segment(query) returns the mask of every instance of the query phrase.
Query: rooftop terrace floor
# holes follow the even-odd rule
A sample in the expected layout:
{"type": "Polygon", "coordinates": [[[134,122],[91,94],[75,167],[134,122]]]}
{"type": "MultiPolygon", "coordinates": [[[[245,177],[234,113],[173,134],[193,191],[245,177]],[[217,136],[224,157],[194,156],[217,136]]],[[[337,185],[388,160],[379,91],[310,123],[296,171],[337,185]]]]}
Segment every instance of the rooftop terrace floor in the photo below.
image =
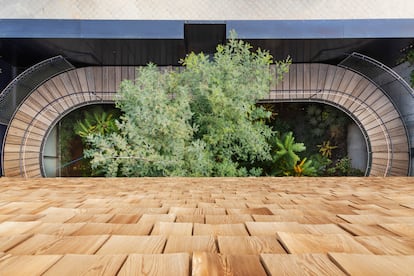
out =
{"type": "Polygon", "coordinates": [[[324,275],[410,275],[414,269],[414,178],[369,178],[133,178],[129,179],[91,178],[27,179],[0,178],[0,275],[6,275],[204,275],[301,275],[305,274],[324,275]]]}

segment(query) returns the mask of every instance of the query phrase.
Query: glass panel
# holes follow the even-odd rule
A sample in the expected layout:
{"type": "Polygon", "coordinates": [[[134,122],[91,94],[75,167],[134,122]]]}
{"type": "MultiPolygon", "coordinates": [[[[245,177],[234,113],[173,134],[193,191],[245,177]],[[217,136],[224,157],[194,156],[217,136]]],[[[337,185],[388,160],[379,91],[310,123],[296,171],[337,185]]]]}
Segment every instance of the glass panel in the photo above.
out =
{"type": "Polygon", "coordinates": [[[58,172],[58,162],[59,160],[57,152],[57,136],[58,130],[57,132],[58,127],[56,126],[55,126],[50,133],[45,144],[43,155],[43,160],[44,170],[47,177],[56,177],[58,172]]]}

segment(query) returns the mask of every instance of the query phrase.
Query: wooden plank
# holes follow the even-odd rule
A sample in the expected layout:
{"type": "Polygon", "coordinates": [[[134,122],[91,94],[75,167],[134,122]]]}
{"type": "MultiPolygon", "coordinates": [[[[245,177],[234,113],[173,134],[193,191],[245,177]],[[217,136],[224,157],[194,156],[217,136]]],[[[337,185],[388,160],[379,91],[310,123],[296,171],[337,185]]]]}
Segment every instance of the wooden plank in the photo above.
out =
{"type": "Polygon", "coordinates": [[[227,214],[231,215],[232,214],[242,214],[261,215],[273,215],[273,214],[268,208],[264,207],[260,208],[251,208],[235,209],[231,208],[227,209],[227,214]]]}
{"type": "Polygon", "coordinates": [[[121,82],[123,81],[122,76],[122,67],[120,66],[116,66],[115,68],[114,66],[115,74],[115,90],[113,91],[119,91],[121,82]]]}
{"type": "Polygon", "coordinates": [[[277,214],[279,215],[252,215],[254,221],[259,222],[298,222],[298,220],[300,220],[298,216],[281,215],[277,214]]]}
{"type": "Polygon", "coordinates": [[[182,223],[162,222],[157,222],[154,226],[153,231],[152,229],[151,235],[162,235],[166,236],[175,235],[182,235],[191,236],[192,234],[193,224],[191,223],[182,223]]]}
{"type": "Polygon", "coordinates": [[[217,253],[218,251],[216,245],[215,240],[213,236],[189,236],[191,237],[183,236],[170,236],[167,241],[164,251],[164,253],[174,253],[185,252],[189,253],[198,252],[204,252],[217,253]]]}
{"type": "Polygon", "coordinates": [[[101,72],[102,72],[101,81],[101,90],[97,90],[99,91],[106,92],[110,91],[110,86],[109,84],[111,81],[114,82],[114,76],[111,76],[111,67],[107,66],[103,66],[101,72]]]}
{"type": "Polygon", "coordinates": [[[66,236],[70,235],[81,228],[81,227],[85,225],[85,223],[43,223],[38,226],[28,231],[28,233],[35,234],[44,234],[51,235],[66,236]]]}
{"type": "MultiPolygon", "coordinates": [[[[176,217],[176,222],[184,222],[199,223],[204,224],[205,222],[205,215],[180,215],[176,217]]],[[[213,214],[212,217],[215,217],[213,214]]]]}
{"type": "Polygon", "coordinates": [[[354,239],[376,255],[414,255],[414,248],[408,244],[403,240],[399,240],[398,237],[382,236],[361,236],[359,237],[355,237],[354,239]]]}
{"type": "Polygon", "coordinates": [[[75,254],[93,254],[97,251],[108,238],[108,235],[94,236],[63,236],[45,235],[41,234],[39,235],[35,235],[22,243],[11,249],[8,253],[16,255],[39,255],[62,254],[72,253],[75,254]]]}
{"type": "Polygon", "coordinates": [[[311,234],[318,234],[316,235],[323,234],[346,234],[348,233],[335,224],[307,224],[302,226],[311,234]]]}
{"type": "Polygon", "coordinates": [[[75,104],[71,101],[70,97],[67,97],[68,93],[68,92],[64,86],[59,76],[59,75],[42,84],[47,86],[49,91],[54,95],[54,99],[56,99],[60,98],[59,102],[62,107],[66,110],[75,104]]]}
{"type": "Polygon", "coordinates": [[[133,254],[129,255],[127,259],[121,269],[117,275],[121,276],[142,275],[147,275],[168,276],[173,275],[182,276],[186,276],[190,274],[190,258],[189,254],[185,253],[179,253],[177,254],[157,254],[147,255],[133,254]]]}
{"type": "Polygon", "coordinates": [[[71,234],[74,235],[103,235],[107,234],[120,235],[148,235],[151,231],[153,227],[153,223],[148,223],[126,224],[102,223],[87,223],[82,227],[78,230],[71,234]]]}
{"type": "Polygon", "coordinates": [[[363,101],[359,100],[360,95],[361,95],[370,84],[370,82],[364,78],[361,77],[360,81],[357,84],[351,91],[346,91],[351,94],[350,95],[349,100],[346,101],[344,105],[345,106],[350,110],[353,110],[357,108],[357,106],[360,106],[363,101]]]}
{"type": "Polygon", "coordinates": [[[79,223],[83,222],[96,223],[105,223],[109,221],[114,215],[112,214],[96,214],[90,213],[92,214],[85,213],[87,214],[76,214],[71,218],[64,223],[79,223]]]}
{"type": "Polygon", "coordinates": [[[42,210],[44,211],[39,212],[39,214],[48,215],[62,215],[64,216],[69,215],[73,215],[82,211],[76,208],[72,208],[54,207],[49,207],[49,208],[42,210]]]}
{"type": "Polygon", "coordinates": [[[139,223],[150,223],[154,224],[157,222],[174,222],[176,218],[177,217],[173,214],[143,214],[139,220],[139,223]]]}
{"type": "Polygon", "coordinates": [[[205,218],[205,223],[208,224],[234,224],[243,223],[249,221],[253,221],[252,216],[247,214],[234,214],[232,215],[206,215],[205,218]]]}
{"type": "Polygon", "coordinates": [[[352,81],[355,75],[355,73],[349,70],[345,70],[343,77],[340,84],[338,88],[338,91],[344,92],[345,91],[350,91],[349,86],[353,84],[352,81]]]}
{"type": "Polygon", "coordinates": [[[354,94],[354,91],[358,86],[362,79],[362,77],[361,76],[357,74],[353,74],[351,80],[346,88],[347,89],[340,91],[344,93],[341,99],[338,103],[341,106],[348,108],[354,104],[355,102],[353,92],[354,94]]]}
{"type": "MultiPolygon", "coordinates": [[[[49,105],[57,99],[63,97],[63,93],[58,90],[53,82],[53,78],[37,88],[37,89],[47,101],[48,101],[49,105]]],[[[68,107],[64,102],[56,102],[55,109],[56,111],[60,113],[68,107]]]]}
{"type": "Polygon", "coordinates": [[[324,97],[322,98],[327,99],[331,102],[335,104],[339,103],[344,97],[344,94],[340,93],[342,92],[330,91],[327,96],[328,97],[324,97]]]}
{"type": "MultiPolygon", "coordinates": [[[[128,214],[126,213],[137,214],[165,214],[168,212],[168,208],[155,208],[149,207],[147,208],[134,206],[134,204],[128,204],[125,206],[118,205],[114,203],[112,205],[114,207],[112,211],[116,213],[121,213],[128,214]]],[[[107,205],[110,206],[111,206],[111,205],[107,205]]]]}
{"type": "Polygon", "coordinates": [[[38,221],[28,222],[7,221],[5,222],[0,223],[0,236],[11,235],[17,235],[24,234],[28,232],[37,226],[41,224],[42,223],[38,221]]]}
{"type": "Polygon", "coordinates": [[[3,209],[12,208],[16,208],[20,209],[13,212],[16,214],[36,214],[40,211],[41,211],[45,208],[47,208],[49,204],[48,204],[44,202],[22,201],[14,201],[5,204],[0,208],[3,209]]]}
{"type": "Polygon", "coordinates": [[[329,253],[329,257],[345,272],[350,275],[371,275],[375,276],[386,275],[412,275],[412,270],[414,262],[414,256],[399,256],[377,255],[348,254],[341,253],[329,253]]]}
{"type": "Polygon", "coordinates": [[[31,234],[22,234],[20,235],[14,235],[4,236],[0,236],[0,252],[5,252],[24,241],[31,237],[31,234]]]}
{"type": "MultiPolygon", "coordinates": [[[[95,93],[97,92],[97,89],[95,83],[95,77],[94,75],[96,71],[95,67],[86,67],[85,70],[86,79],[87,83],[88,90],[87,91],[95,93]]],[[[92,94],[90,94],[91,100],[95,100],[96,98],[96,96],[92,94]]]]}
{"type": "Polygon", "coordinates": [[[70,85],[69,86],[65,85],[64,79],[62,75],[57,75],[51,79],[52,81],[55,86],[56,90],[58,90],[60,95],[61,95],[66,98],[66,99],[68,102],[68,106],[72,106],[76,104],[76,103],[72,101],[72,99],[69,95],[72,93],[70,85]]]}
{"type": "Polygon", "coordinates": [[[350,233],[355,236],[366,236],[387,235],[393,235],[392,232],[388,231],[384,229],[379,226],[375,225],[352,224],[350,223],[342,223],[338,225],[350,233]]]}
{"type": "Polygon", "coordinates": [[[83,255],[69,254],[64,256],[48,270],[44,275],[59,275],[63,276],[82,275],[116,275],[119,270],[123,264],[127,257],[126,255],[105,255],[101,256],[95,255],[83,255]]]}
{"type": "MultiPolygon", "coordinates": [[[[40,94],[38,90],[33,91],[31,94],[24,102],[24,104],[26,104],[32,108],[36,113],[45,108],[49,105],[49,101],[48,101],[40,94]]],[[[52,115],[52,114],[57,112],[55,110],[52,110],[46,115],[50,115],[45,117],[47,117],[50,119],[54,117],[52,115]],[[52,117],[48,117],[50,116],[52,116],[52,117]]]]}
{"type": "Polygon", "coordinates": [[[29,168],[26,167],[27,170],[25,170],[23,175],[21,176],[28,178],[43,178],[42,174],[41,176],[40,166],[35,166],[37,167],[29,168]]]}
{"type": "Polygon", "coordinates": [[[286,252],[277,240],[275,236],[219,236],[217,237],[219,249],[221,254],[234,255],[257,255],[263,253],[286,253],[286,252]]]}
{"type": "Polygon", "coordinates": [[[247,236],[249,235],[244,225],[245,224],[204,224],[194,223],[193,235],[208,235],[219,236],[217,235],[225,236],[229,236],[233,235],[240,236],[247,236]]]}
{"type": "Polygon", "coordinates": [[[266,275],[266,272],[261,264],[258,256],[250,255],[245,255],[229,256],[223,255],[204,252],[193,252],[192,267],[192,275],[195,276],[222,275],[258,275],[256,276],[266,275]]]}
{"type": "MultiPolygon", "coordinates": [[[[19,145],[23,142],[22,140],[22,136],[15,136],[11,134],[7,135],[7,143],[12,144],[19,145]]],[[[27,145],[32,145],[30,146],[37,145],[42,142],[43,138],[41,136],[39,140],[39,136],[34,135],[34,137],[27,141],[26,144],[27,145]]]]}
{"type": "Polygon", "coordinates": [[[302,71],[303,69],[303,89],[304,91],[308,91],[311,90],[311,69],[309,65],[310,64],[303,64],[302,71]]]}
{"type": "Polygon", "coordinates": [[[283,78],[281,82],[281,87],[283,91],[282,95],[281,93],[281,98],[284,99],[289,99],[290,97],[290,91],[289,93],[290,88],[289,86],[290,72],[286,72],[283,76],[283,78]]]}
{"type": "Polygon", "coordinates": [[[318,80],[319,82],[319,70],[320,64],[314,63],[310,63],[312,64],[307,64],[305,65],[310,67],[310,89],[314,91],[320,90],[318,80]]]}
{"type": "Polygon", "coordinates": [[[127,69],[127,74],[126,79],[128,79],[134,82],[135,82],[136,78],[138,78],[138,74],[137,71],[139,67],[128,66],[127,69]]]}
{"type": "Polygon", "coordinates": [[[36,117],[38,117],[37,119],[39,120],[46,125],[50,125],[55,118],[56,117],[54,113],[48,112],[43,112],[46,113],[42,116],[39,116],[39,115],[44,107],[42,106],[31,106],[36,103],[32,98],[27,98],[24,102],[19,108],[18,113],[15,114],[15,117],[20,115],[17,114],[23,114],[23,116],[25,115],[29,117],[29,122],[36,117]]]}
{"type": "Polygon", "coordinates": [[[9,221],[26,222],[35,221],[43,216],[41,215],[23,214],[21,214],[16,216],[12,215],[5,215],[7,218],[3,220],[2,219],[3,215],[0,215],[0,221],[9,221]]]}
{"type": "MultiPolygon", "coordinates": [[[[75,75],[70,75],[67,73],[63,73],[56,77],[55,78],[59,77],[63,84],[66,90],[68,95],[75,94],[76,96],[79,91],[76,90],[76,89],[73,85],[70,77],[75,75]]],[[[70,100],[72,100],[73,104],[76,105],[84,102],[84,99],[79,98],[71,96],[70,95],[70,100]]],[[[74,82],[76,85],[76,80],[74,82]]]]}
{"type": "Polygon", "coordinates": [[[133,224],[137,223],[141,216],[138,214],[116,214],[107,222],[111,223],[124,224],[133,224]]]}
{"type": "Polygon", "coordinates": [[[108,66],[108,86],[107,91],[110,92],[116,92],[118,88],[116,84],[117,84],[116,67],[112,66],[108,66]]]}
{"type": "Polygon", "coordinates": [[[342,252],[343,253],[354,253],[371,254],[371,252],[363,246],[357,242],[349,235],[331,234],[320,235],[312,234],[299,234],[282,232],[278,232],[278,239],[287,250],[290,254],[313,253],[342,252]]]}
{"type": "Polygon", "coordinates": [[[226,212],[225,208],[208,208],[210,209],[202,208],[195,208],[177,207],[171,207],[169,211],[169,214],[182,215],[204,214],[213,215],[224,215],[227,213],[226,212]]]}
{"type": "Polygon", "coordinates": [[[397,217],[385,216],[374,214],[370,215],[337,215],[340,217],[350,223],[357,224],[373,225],[380,224],[389,224],[402,222],[405,223],[414,223],[414,218],[406,217],[397,217]]]}
{"type": "Polygon", "coordinates": [[[299,64],[296,64],[296,87],[297,89],[296,94],[298,99],[303,99],[303,91],[305,86],[304,83],[305,79],[304,72],[304,68],[305,64],[303,63],[299,64]]]}
{"type": "Polygon", "coordinates": [[[271,275],[346,275],[324,254],[293,254],[295,255],[287,254],[260,254],[261,258],[267,272],[271,275]]]}
{"type": "Polygon", "coordinates": [[[289,78],[290,79],[286,80],[289,84],[289,98],[292,99],[296,99],[297,97],[297,85],[296,80],[297,82],[297,77],[296,73],[298,66],[290,66],[289,69],[289,78]]]}
{"type": "Polygon", "coordinates": [[[41,275],[48,269],[58,261],[62,256],[58,255],[44,255],[42,256],[6,256],[0,259],[0,269],[1,275],[13,275],[17,276],[30,275],[41,275]]]}
{"type": "MultiPolygon", "coordinates": [[[[65,222],[70,219],[74,216],[74,214],[68,213],[64,213],[60,214],[46,214],[42,217],[39,220],[43,222],[57,223],[61,223],[65,222]]],[[[39,171],[40,173],[40,170],[39,171]]]]}
{"type": "Polygon", "coordinates": [[[132,80],[128,78],[128,70],[129,72],[128,68],[130,68],[126,66],[122,66],[121,69],[121,76],[122,80],[132,80]]]}
{"type": "Polygon", "coordinates": [[[75,70],[71,70],[64,73],[61,75],[65,75],[67,76],[67,80],[69,81],[73,92],[82,92],[81,84],[80,83],[77,72],[76,73],[77,69],[73,69],[75,70]]]}
{"type": "Polygon", "coordinates": [[[326,75],[328,71],[329,67],[329,65],[325,64],[319,64],[318,80],[317,85],[317,89],[320,90],[324,90],[325,88],[326,75]]]}
{"type": "MultiPolygon", "coordinates": [[[[25,130],[17,128],[13,126],[11,126],[8,131],[8,137],[11,136],[20,137],[20,141],[22,138],[25,134],[25,130]]],[[[34,139],[39,140],[43,139],[43,135],[40,135],[32,132],[31,135],[34,139]]]]}
{"type": "Polygon", "coordinates": [[[162,253],[164,246],[166,242],[166,238],[162,236],[126,236],[112,235],[105,243],[96,253],[97,255],[120,254],[151,254],[162,253]]]}
{"type": "Polygon", "coordinates": [[[245,222],[246,226],[250,234],[250,235],[255,236],[270,235],[274,235],[278,232],[304,233],[309,233],[303,226],[296,222],[245,222]]]}
{"type": "Polygon", "coordinates": [[[53,99],[48,106],[49,107],[53,110],[55,110],[57,111],[57,115],[59,115],[65,112],[69,107],[64,105],[65,101],[64,99],[53,99]]]}
{"type": "MultiPolygon", "coordinates": [[[[78,68],[72,72],[76,73],[78,82],[79,82],[80,88],[80,90],[78,91],[85,92],[86,92],[90,90],[88,86],[88,77],[86,73],[86,68],[78,68]]],[[[88,70],[90,70],[89,68],[88,70]]]]}
{"type": "Polygon", "coordinates": [[[400,236],[414,237],[414,223],[393,223],[389,224],[379,224],[379,226],[400,236]]]}
{"type": "Polygon", "coordinates": [[[20,170],[21,160],[19,160],[20,156],[20,153],[12,152],[6,152],[8,153],[4,156],[7,156],[8,159],[16,159],[14,160],[10,160],[3,165],[3,169],[4,169],[7,176],[8,176],[13,172],[15,171],[16,172],[20,175],[21,171],[20,170]]]}
{"type": "Polygon", "coordinates": [[[104,68],[106,67],[93,67],[92,69],[93,75],[93,79],[95,91],[99,97],[102,91],[103,93],[104,85],[104,68]]]}

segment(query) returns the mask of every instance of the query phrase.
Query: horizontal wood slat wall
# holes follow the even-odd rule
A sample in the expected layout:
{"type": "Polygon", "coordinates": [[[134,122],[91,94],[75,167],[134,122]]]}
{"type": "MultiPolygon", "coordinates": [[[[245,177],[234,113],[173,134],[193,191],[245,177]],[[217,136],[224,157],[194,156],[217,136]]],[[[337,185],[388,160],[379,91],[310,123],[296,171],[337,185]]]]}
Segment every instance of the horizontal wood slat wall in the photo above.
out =
{"type": "MultiPolygon", "coordinates": [[[[293,64],[281,82],[272,84],[271,91],[265,101],[325,102],[336,106],[346,111],[359,121],[366,133],[371,146],[371,161],[370,176],[407,175],[409,170],[409,152],[407,136],[403,123],[392,103],[384,93],[369,81],[361,76],[348,70],[335,66],[323,64],[293,64]]],[[[35,90],[22,104],[10,123],[7,133],[4,149],[4,176],[41,177],[41,149],[42,143],[51,125],[55,123],[70,111],[79,106],[102,102],[112,102],[115,93],[122,79],[136,79],[136,67],[87,67],[73,70],[59,75],[49,80],[35,90]]]]}

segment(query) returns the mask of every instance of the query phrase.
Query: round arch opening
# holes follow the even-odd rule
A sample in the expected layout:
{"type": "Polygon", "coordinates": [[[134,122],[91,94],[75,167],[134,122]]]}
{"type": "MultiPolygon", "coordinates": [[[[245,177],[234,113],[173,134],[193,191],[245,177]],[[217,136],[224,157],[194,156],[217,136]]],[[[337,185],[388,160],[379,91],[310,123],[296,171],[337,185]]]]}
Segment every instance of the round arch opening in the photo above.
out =
{"type": "Polygon", "coordinates": [[[294,102],[274,101],[262,101],[259,103],[272,112],[272,119],[268,123],[276,130],[282,133],[293,132],[296,142],[300,142],[305,144],[306,150],[302,155],[314,160],[316,166],[321,156],[325,159],[329,159],[331,163],[327,164],[327,168],[331,168],[330,173],[326,172],[325,176],[334,175],[364,176],[369,174],[369,144],[366,135],[363,130],[354,118],[336,106],[325,103],[317,102],[304,102],[298,101],[294,102]],[[330,147],[329,151],[322,152],[323,147],[326,149],[330,147]],[[333,171],[336,165],[336,172],[333,171]]]}
{"type": "Polygon", "coordinates": [[[88,160],[83,155],[83,151],[85,146],[82,138],[76,132],[80,130],[79,123],[87,121],[92,125],[96,120],[95,116],[100,116],[104,113],[108,114],[112,114],[115,118],[119,116],[120,112],[113,103],[95,103],[75,108],[59,119],[49,130],[42,146],[41,163],[41,170],[44,177],[83,177],[92,176],[92,172],[88,160]]]}

